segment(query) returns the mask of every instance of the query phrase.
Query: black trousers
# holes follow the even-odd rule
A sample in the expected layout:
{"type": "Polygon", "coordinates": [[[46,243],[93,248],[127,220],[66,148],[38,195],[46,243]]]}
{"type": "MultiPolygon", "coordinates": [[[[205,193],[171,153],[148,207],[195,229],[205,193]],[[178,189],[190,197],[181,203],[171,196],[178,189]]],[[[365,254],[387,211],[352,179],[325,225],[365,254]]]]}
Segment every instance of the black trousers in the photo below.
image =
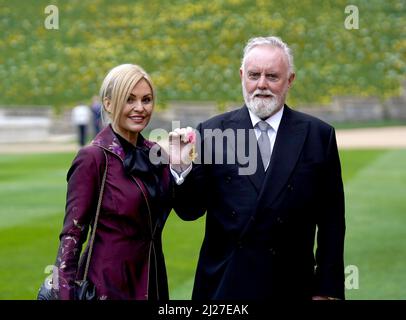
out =
{"type": "Polygon", "coordinates": [[[87,126],[85,125],[78,125],[78,142],[80,146],[84,146],[86,144],[87,132],[87,126]]]}

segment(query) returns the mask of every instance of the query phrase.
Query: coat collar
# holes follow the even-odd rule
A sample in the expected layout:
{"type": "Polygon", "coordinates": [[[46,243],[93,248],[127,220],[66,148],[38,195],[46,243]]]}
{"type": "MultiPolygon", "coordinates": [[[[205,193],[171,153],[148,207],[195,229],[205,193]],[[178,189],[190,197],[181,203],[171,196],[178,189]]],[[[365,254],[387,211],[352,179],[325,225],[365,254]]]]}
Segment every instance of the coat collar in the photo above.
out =
{"type": "MultiPolygon", "coordinates": [[[[245,155],[250,157],[249,162],[252,158],[249,156],[250,150],[250,144],[252,147],[252,143],[255,143],[257,157],[260,156],[260,153],[252,122],[249,113],[248,109],[245,105],[235,112],[229,119],[225,119],[222,124],[224,130],[231,129],[235,132],[239,130],[243,129],[244,133],[244,139],[243,141],[244,145],[239,145],[240,142],[237,137],[235,145],[237,149],[231,152],[235,152],[235,156],[236,162],[239,167],[247,167],[248,164],[241,164],[238,157],[241,150],[240,148],[243,148],[245,155]],[[236,152],[238,148],[240,152],[236,152]]],[[[263,181],[263,174],[264,170],[263,166],[262,161],[257,161],[256,166],[257,170],[252,174],[247,176],[249,180],[253,185],[258,193],[259,195],[263,181]]],[[[250,166],[253,164],[249,164],[250,166]]]]}
{"type": "MultiPolygon", "coordinates": [[[[281,109],[276,112],[276,113],[264,120],[265,121],[266,121],[275,132],[277,132],[279,127],[282,116],[284,111],[284,107],[281,108],[281,109]]],[[[251,120],[253,127],[255,128],[258,122],[259,122],[263,119],[260,118],[252,112],[253,111],[248,110],[251,120]]]]}
{"type": "MultiPolygon", "coordinates": [[[[107,150],[116,155],[123,161],[125,157],[125,151],[122,145],[113,130],[110,123],[109,125],[105,127],[102,131],[98,133],[91,143],[92,145],[100,147],[107,150]]],[[[139,138],[143,139],[140,141],[141,145],[150,149],[154,143],[144,138],[140,134],[139,138]]]]}
{"type": "MultiPolygon", "coordinates": [[[[308,123],[297,118],[294,111],[285,104],[281,121],[278,130],[272,154],[271,161],[264,180],[264,171],[262,161],[257,161],[257,169],[255,173],[247,176],[251,183],[253,184],[259,195],[259,199],[266,198],[268,203],[273,202],[286,183],[299,157],[307,135],[308,123]]],[[[245,152],[247,153],[249,149],[249,141],[256,138],[247,107],[245,105],[235,112],[230,118],[223,121],[223,130],[230,128],[234,130],[241,129],[246,129],[245,146],[245,152]]],[[[258,145],[257,148],[257,159],[260,159],[260,153],[258,145]]],[[[240,166],[238,159],[236,154],[237,164],[240,166]]]]}

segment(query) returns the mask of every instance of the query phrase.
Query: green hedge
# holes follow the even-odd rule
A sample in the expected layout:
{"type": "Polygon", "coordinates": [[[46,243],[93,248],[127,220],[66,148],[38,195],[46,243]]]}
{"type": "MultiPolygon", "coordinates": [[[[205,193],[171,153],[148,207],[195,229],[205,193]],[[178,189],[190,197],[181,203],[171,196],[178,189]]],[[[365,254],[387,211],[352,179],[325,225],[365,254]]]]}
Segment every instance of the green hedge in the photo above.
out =
{"type": "Polygon", "coordinates": [[[350,2],[359,8],[359,30],[344,29],[345,11],[348,1],[304,1],[291,2],[260,0],[175,1],[133,0],[120,1],[98,0],[94,1],[78,0],[30,0],[18,1],[0,0],[0,22],[2,33],[0,41],[0,78],[2,91],[0,104],[70,105],[81,100],[87,101],[97,92],[102,80],[109,69],[116,65],[127,62],[140,64],[150,73],[157,87],[161,106],[171,100],[212,100],[221,104],[241,101],[241,91],[238,71],[243,47],[249,38],[258,35],[278,35],[291,45],[295,53],[297,78],[288,101],[294,105],[300,103],[329,103],[333,95],[353,95],[386,97],[400,94],[400,85],[406,70],[405,55],[406,51],[405,22],[406,5],[404,1],[356,0],[350,2]],[[58,5],[59,13],[59,30],[48,30],[44,28],[45,7],[50,4],[58,5]]]}

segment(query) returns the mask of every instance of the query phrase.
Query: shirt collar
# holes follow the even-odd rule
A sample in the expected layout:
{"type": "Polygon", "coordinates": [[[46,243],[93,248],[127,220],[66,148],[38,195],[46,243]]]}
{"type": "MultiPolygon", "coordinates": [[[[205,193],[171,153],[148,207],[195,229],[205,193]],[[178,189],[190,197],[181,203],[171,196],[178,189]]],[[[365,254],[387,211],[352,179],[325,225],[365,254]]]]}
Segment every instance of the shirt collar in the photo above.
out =
{"type": "MultiPolygon", "coordinates": [[[[274,114],[265,120],[273,129],[276,133],[277,132],[282,118],[284,107],[283,105],[282,108],[274,114]]],[[[257,124],[257,123],[261,121],[263,119],[261,119],[247,108],[248,109],[251,120],[254,129],[257,124]]]]}

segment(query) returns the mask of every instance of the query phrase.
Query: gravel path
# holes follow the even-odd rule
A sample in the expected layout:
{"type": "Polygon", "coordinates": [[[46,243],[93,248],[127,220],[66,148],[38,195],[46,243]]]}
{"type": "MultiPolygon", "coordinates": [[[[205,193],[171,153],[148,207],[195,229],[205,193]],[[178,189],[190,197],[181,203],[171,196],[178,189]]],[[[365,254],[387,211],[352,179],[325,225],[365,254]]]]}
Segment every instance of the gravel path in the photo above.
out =
{"type": "MultiPolygon", "coordinates": [[[[401,127],[366,128],[356,129],[337,130],[336,132],[338,145],[340,149],[355,149],[366,148],[391,149],[406,148],[406,126],[401,127]]],[[[0,144],[0,154],[12,154],[35,153],[66,152],[77,152],[79,148],[73,141],[71,136],[63,136],[59,137],[54,137],[48,141],[41,143],[18,143],[10,145],[8,144],[0,144]]]]}
{"type": "Polygon", "coordinates": [[[367,148],[390,149],[395,149],[406,148],[406,125],[401,127],[392,127],[370,128],[339,130],[336,131],[338,147],[342,149],[367,148]]]}

